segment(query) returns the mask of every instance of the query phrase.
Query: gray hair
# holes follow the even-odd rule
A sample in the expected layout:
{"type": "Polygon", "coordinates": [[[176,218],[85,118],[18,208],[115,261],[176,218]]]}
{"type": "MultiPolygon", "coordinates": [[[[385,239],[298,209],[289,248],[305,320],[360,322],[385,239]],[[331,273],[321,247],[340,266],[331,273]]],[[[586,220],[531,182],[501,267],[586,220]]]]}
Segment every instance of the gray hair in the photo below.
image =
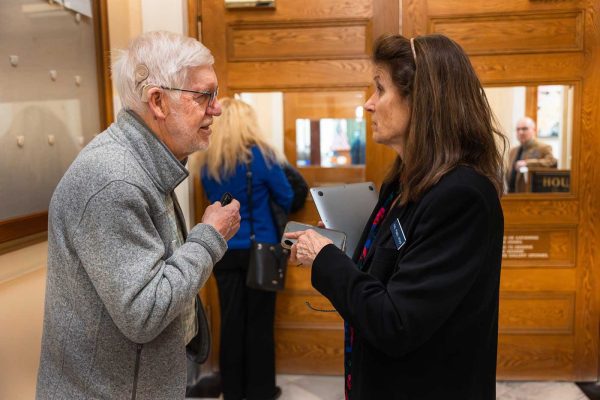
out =
{"type": "MultiPolygon", "coordinates": [[[[115,84],[124,108],[140,112],[143,108],[142,93],[144,86],[150,86],[181,87],[185,82],[188,68],[214,65],[214,59],[209,49],[193,38],[165,31],[155,31],[143,34],[132,40],[127,50],[120,51],[112,68],[112,73],[115,84]]],[[[170,96],[179,96],[179,92],[174,93],[170,92],[170,96]]]]}

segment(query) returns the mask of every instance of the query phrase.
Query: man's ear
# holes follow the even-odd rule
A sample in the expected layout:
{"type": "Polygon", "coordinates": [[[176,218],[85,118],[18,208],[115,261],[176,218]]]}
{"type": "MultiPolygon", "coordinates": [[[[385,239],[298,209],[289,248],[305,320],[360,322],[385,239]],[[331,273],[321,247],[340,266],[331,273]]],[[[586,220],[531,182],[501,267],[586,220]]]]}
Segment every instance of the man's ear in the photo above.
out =
{"type": "Polygon", "coordinates": [[[143,87],[142,101],[147,102],[154,119],[165,119],[168,113],[168,106],[163,92],[160,88],[153,86],[143,87]]]}

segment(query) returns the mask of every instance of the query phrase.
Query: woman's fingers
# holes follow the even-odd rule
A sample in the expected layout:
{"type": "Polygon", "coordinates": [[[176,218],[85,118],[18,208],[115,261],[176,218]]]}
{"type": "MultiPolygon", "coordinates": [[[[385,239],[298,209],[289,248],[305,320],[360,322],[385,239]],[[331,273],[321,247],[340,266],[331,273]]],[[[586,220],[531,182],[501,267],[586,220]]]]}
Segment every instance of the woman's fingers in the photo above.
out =
{"type": "Polygon", "coordinates": [[[294,264],[299,264],[300,262],[297,258],[297,244],[293,244],[295,245],[292,245],[290,255],[290,262],[294,264]]]}
{"type": "Polygon", "coordinates": [[[293,239],[297,239],[305,233],[307,231],[293,231],[295,232],[290,232],[284,233],[284,237],[286,238],[293,239]]]}

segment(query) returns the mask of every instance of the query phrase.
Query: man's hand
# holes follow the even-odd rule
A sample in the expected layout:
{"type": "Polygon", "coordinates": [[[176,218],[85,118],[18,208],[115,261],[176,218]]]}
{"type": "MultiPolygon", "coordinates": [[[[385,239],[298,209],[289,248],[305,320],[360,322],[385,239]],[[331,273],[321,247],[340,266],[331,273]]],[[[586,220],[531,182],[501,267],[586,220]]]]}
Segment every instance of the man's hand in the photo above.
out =
{"type": "Polygon", "coordinates": [[[220,202],[218,201],[207,207],[204,214],[203,214],[201,222],[212,226],[227,240],[231,239],[236,234],[240,227],[241,217],[239,213],[240,203],[234,199],[226,206],[222,206],[220,202]]]}
{"type": "Polygon", "coordinates": [[[522,167],[526,167],[527,165],[527,164],[526,160],[520,160],[515,163],[515,167],[518,169],[522,167]]]}

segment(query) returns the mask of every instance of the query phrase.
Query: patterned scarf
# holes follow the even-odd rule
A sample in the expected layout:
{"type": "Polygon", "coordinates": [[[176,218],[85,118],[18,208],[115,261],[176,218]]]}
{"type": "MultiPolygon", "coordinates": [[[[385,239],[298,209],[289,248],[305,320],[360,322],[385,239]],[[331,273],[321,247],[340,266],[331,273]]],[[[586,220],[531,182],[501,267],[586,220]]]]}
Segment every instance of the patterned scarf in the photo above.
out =
{"type": "MultiPolygon", "coordinates": [[[[393,200],[399,192],[393,191],[388,197],[377,212],[370,229],[360,256],[357,263],[357,267],[362,271],[364,268],[364,263],[370,247],[375,238],[379,228],[393,200]]],[[[345,398],[348,400],[350,392],[352,388],[351,363],[351,356],[354,338],[354,329],[348,322],[344,322],[344,359],[345,381],[345,398]]]]}

